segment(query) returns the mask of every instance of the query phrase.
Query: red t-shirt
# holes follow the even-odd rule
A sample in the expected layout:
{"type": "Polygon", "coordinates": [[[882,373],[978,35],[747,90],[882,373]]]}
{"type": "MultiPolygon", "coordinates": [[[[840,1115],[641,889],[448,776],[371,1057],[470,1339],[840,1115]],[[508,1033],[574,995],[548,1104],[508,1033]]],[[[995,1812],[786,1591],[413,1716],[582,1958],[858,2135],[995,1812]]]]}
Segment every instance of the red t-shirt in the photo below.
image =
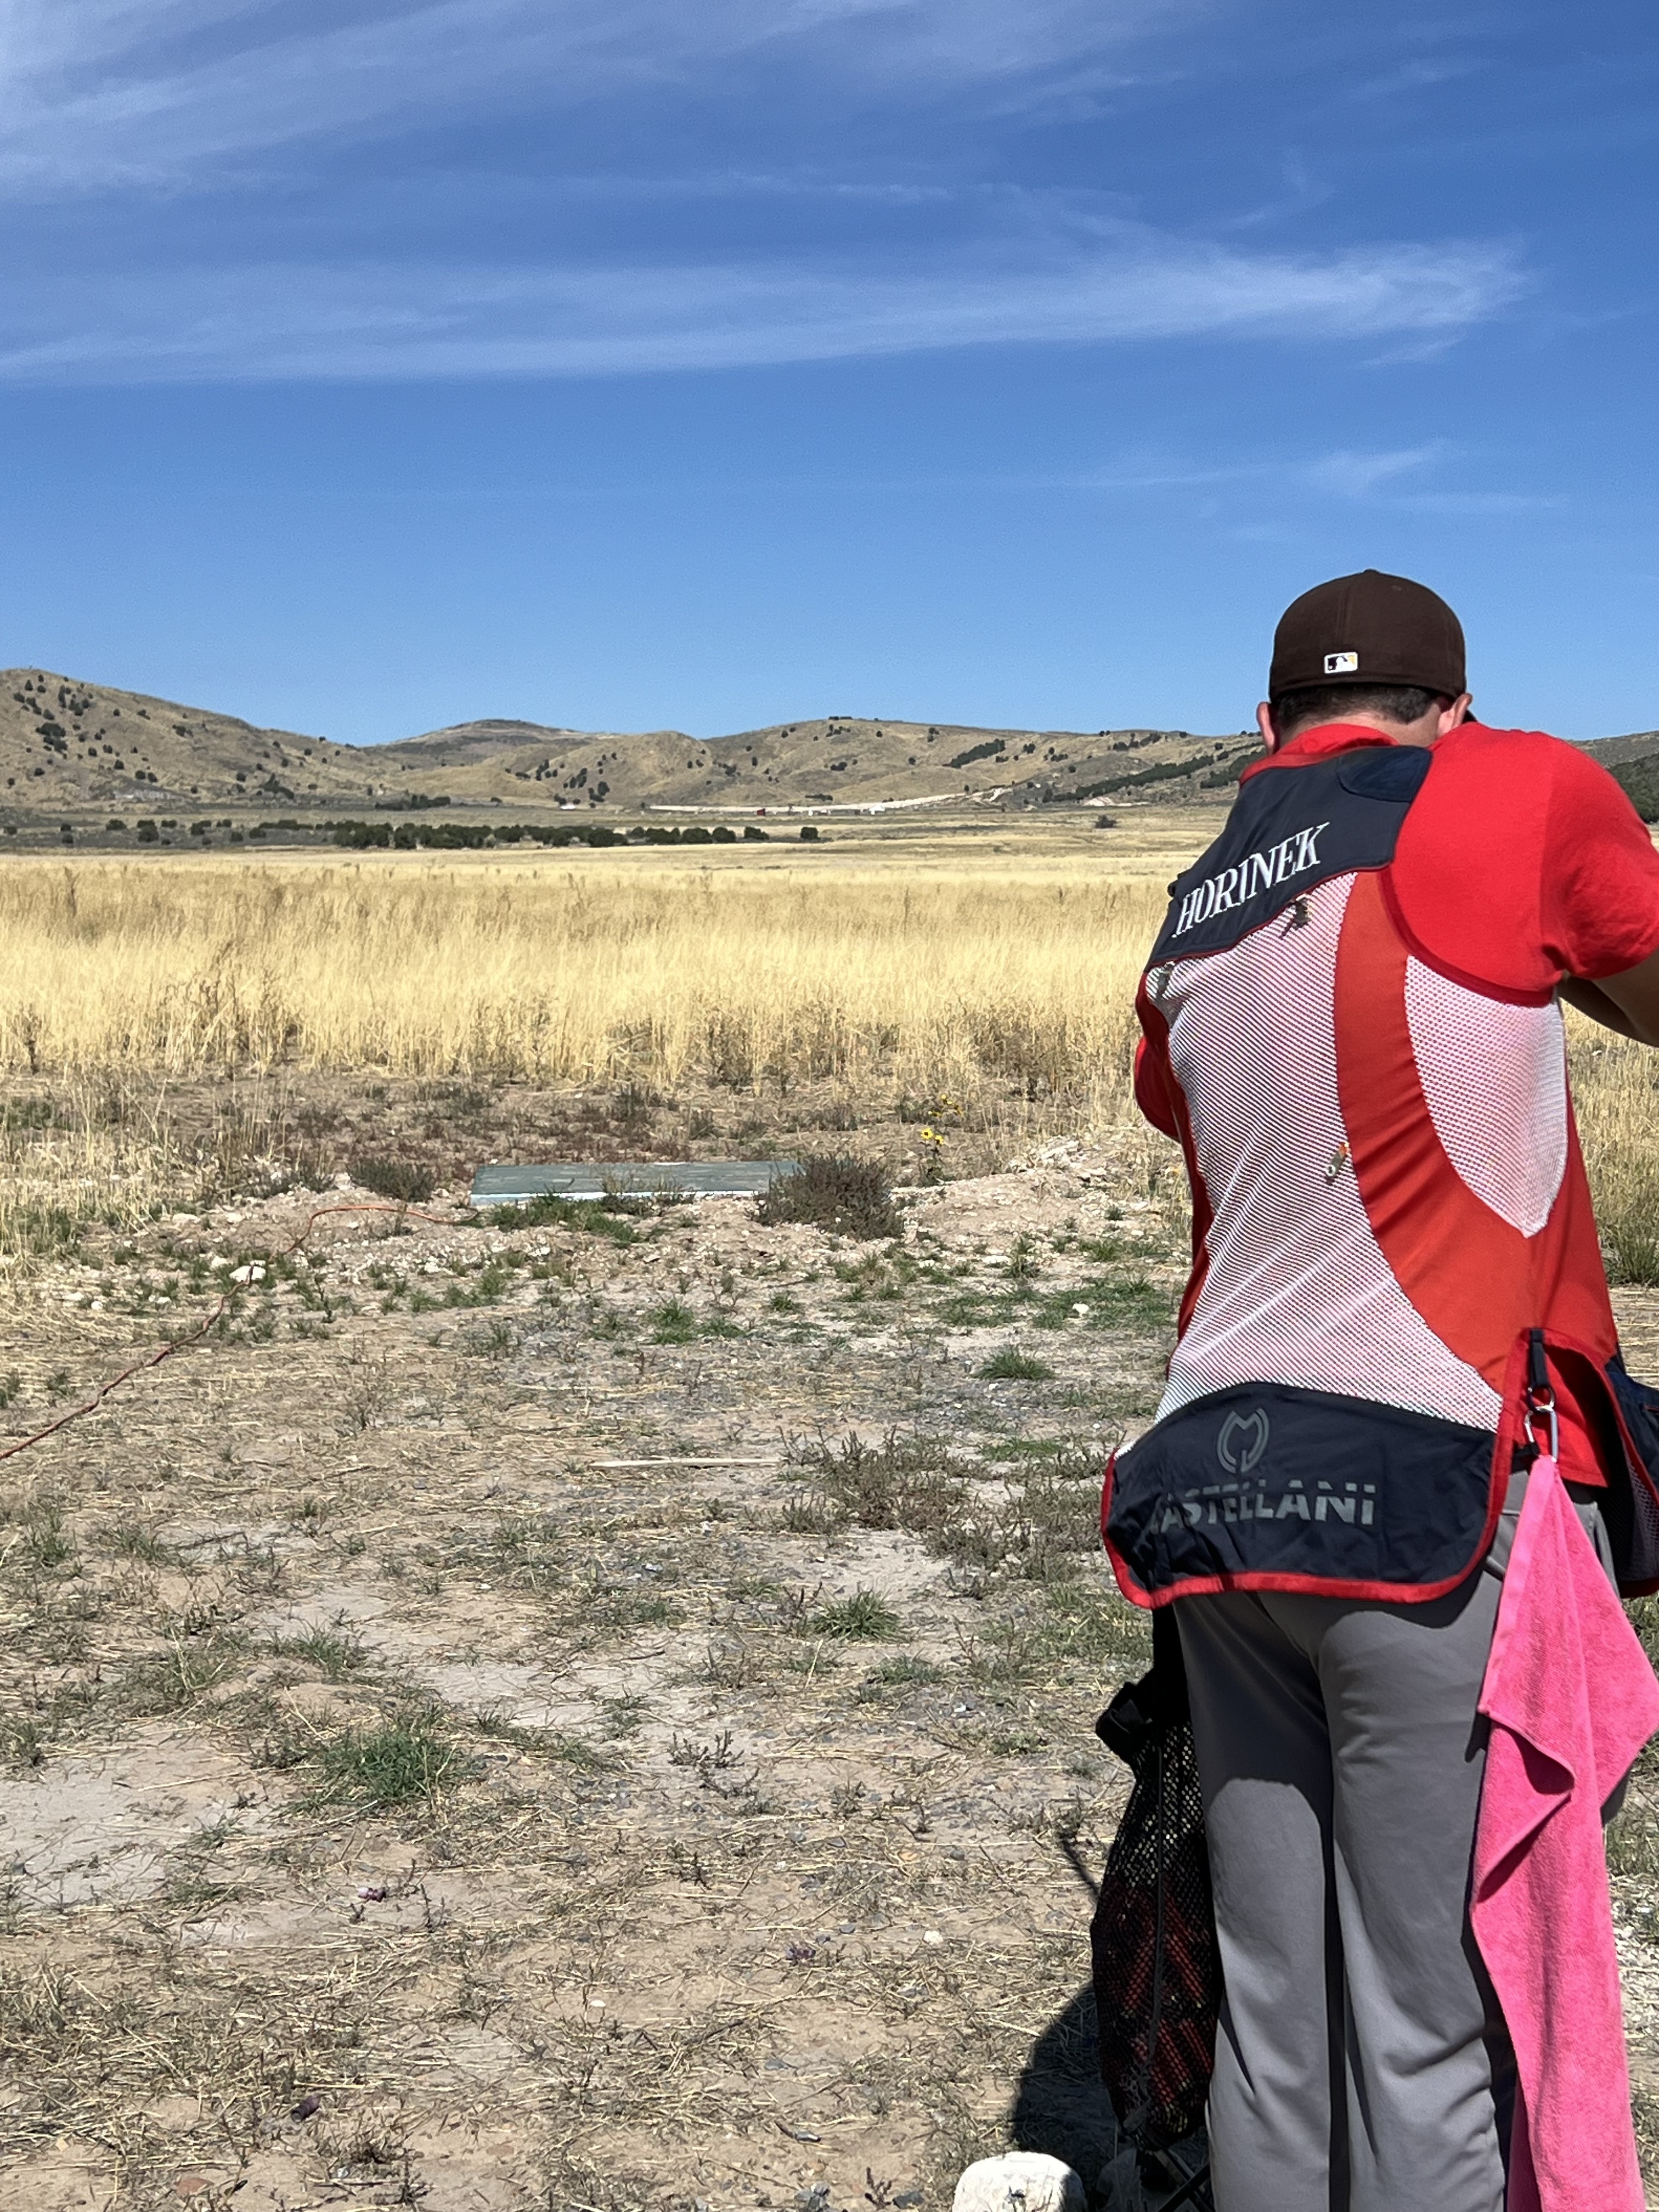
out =
{"type": "MultiPolygon", "coordinates": [[[[1659,951],[1659,854],[1625,791],[1599,763],[1576,747],[1542,732],[1496,730],[1469,721],[1435,744],[1431,771],[1404,823],[1390,877],[1400,921],[1431,964],[1479,989],[1541,1001],[1568,975],[1594,981],[1620,974],[1659,951]]],[[[1357,746],[1393,744],[1385,733],[1364,725],[1331,724],[1303,732],[1244,775],[1279,773],[1357,746]]],[[[1137,1054],[1135,1094],[1146,1118],[1171,1137],[1176,1130],[1164,1069],[1151,1063],[1143,1046],[1137,1054]]]]}
{"type": "MultiPolygon", "coordinates": [[[[1468,722],[1434,744],[1432,769],[1401,830],[1390,876],[1401,920],[1433,963],[1481,988],[1534,997],[1547,996],[1567,975],[1594,981],[1624,972],[1659,951],[1659,854],[1626,794],[1601,764],[1574,746],[1541,732],[1498,730],[1468,722]]],[[[1278,772],[1359,745],[1393,743],[1384,733],[1361,725],[1331,724],[1302,732],[1246,775],[1278,772]]]]}

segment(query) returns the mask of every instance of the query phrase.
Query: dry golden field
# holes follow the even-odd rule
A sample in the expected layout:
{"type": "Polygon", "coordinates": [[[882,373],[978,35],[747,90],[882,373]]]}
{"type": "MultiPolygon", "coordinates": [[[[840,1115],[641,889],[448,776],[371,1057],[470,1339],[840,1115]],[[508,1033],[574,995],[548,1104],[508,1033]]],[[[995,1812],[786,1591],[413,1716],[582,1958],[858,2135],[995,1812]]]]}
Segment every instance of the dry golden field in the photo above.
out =
{"type": "MultiPolygon", "coordinates": [[[[951,1102],[935,1120],[1024,1135],[1111,1127],[1127,1115],[1133,984],[1162,908],[1162,883],[1215,832],[1218,810],[1151,810],[1104,836],[1066,830],[854,839],[836,854],[743,848],[697,866],[659,853],[560,860],[27,860],[0,867],[0,1072],[50,1081],[70,1127],[12,1142],[13,1158],[79,1188],[71,1206],[139,1217],[177,1170],[161,1136],[170,1094],[252,1081],[265,1106],[320,1079],[365,1076],[559,1091],[671,1091],[688,1085],[763,1102],[752,1121],[789,1127],[789,1101],[830,1085],[879,1117],[878,1101],[951,1102]]],[[[1581,1125],[1617,1274],[1659,1279],[1659,1166],[1651,1139],[1656,1091],[1650,1054],[1570,1018],[1581,1125]]]]}
{"type": "MultiPolygon", "coordinates": [[[[1086,1988],[1088,1897],[1125,1796],[1091,1723],[1147,1645],[1100,1559],[1096,1519],[1103,1453],[1151,1415],[1185,1266],[1186,1212],[1170,1151],[1127,1106],[1130,989],[1168,878],[1214,834],[1217,813],[1146,809],[1112,831],[992,823],[684,858],[35,860],[0,869],[0,1451],[218,1311],[205,1336],[0,1470],[0,2203],[40,2212],[287,2212],[367,2204],[483,2212],[942,2212],[967,2159],[1008,2144],[1060,2152],[1093,2181],[1113,2148],[1086,1988]],[[745,1157],[856,1152],[904,1188],[881,1237],[763,1222],[749,1200],[472,1216],[465,1178],[481,1158],[745,1157]]],[[[1574,1074],[1634,1366],[1659,1356],[1650,1057],[1573,1023],[1574,1074]]],[[[1659,1810],[1644,1773],[1613,1845],[1638,2108],[1645,2138],[1659,2117],[1659,1810]]]]}
{"type": "Polygon", "coordinates": [[[731,1085],[890,1076],[925,1089],[1003,1075],[1092,1100],[1121,1076],[1136,966],[1160,904],[1155,885],[1111,872],[1087,852],[1066,866],[910,869],[902,860],[690,866],[628,860],[459,866],[433,862],[22,864],[0,872],[0,928],[9,955],[0,1000],[0,1061],[13,1069],[116,1067],[182,1076],[278,1066],[591,1085],[641,1079],[673,1085],[699,1075],[731,1085]]]}

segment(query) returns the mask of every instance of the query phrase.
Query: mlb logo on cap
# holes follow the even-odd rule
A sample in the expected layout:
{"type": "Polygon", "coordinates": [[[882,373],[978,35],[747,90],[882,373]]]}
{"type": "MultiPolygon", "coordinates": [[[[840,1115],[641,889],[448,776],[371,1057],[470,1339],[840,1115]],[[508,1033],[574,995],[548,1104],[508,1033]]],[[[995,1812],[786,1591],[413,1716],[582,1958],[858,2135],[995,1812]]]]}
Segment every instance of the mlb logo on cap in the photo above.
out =
{"type": "Polygon", "coordinates": [[[1343,651],[1326,653],[1324,657],[1324,673],[1329,676],[1358,672],[1360,658],[1356,651],[1343,651]]]}

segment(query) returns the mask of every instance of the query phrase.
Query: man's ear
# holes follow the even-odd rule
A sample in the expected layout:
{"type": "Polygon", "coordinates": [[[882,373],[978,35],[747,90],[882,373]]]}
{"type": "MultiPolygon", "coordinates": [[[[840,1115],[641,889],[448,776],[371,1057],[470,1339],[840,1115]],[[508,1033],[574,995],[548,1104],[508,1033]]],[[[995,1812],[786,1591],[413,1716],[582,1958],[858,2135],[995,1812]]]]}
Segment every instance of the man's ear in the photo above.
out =
{"type": "Polygon", "coordinates": [[[1273,724],[1270,703],[1265,701],[1259,703],[1256,711],[1257,724],[1266,749],[1270,753],[1278,750],[1280,741],[1273,724]]]}
{"type": "Polygon", "coordinates": [[[1437,736],[1443,737],[1460,726],[1468,718],[1472,706],[1472,696],[1465,691],[1440,711],[1437,736]]]}

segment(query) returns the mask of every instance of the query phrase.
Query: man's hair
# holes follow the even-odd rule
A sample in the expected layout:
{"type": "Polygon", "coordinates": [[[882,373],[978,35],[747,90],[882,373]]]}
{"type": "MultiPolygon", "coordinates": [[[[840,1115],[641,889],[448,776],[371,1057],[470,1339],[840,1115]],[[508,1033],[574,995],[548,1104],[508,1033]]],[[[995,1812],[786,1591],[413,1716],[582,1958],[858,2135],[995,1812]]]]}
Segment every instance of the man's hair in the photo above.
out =
{"type": "Polygon", "coordinates": [[[1302,726],[1341,721],[1356,710],[1370,713],[1403,725],[1417,721],[1437,704],[1449,704],[1447,696],[1419,687],[1398,685],[1324,684],[1291,689],[1272,698],[1269,703],[1274,727],[1281,740],[1302,726]]]}

